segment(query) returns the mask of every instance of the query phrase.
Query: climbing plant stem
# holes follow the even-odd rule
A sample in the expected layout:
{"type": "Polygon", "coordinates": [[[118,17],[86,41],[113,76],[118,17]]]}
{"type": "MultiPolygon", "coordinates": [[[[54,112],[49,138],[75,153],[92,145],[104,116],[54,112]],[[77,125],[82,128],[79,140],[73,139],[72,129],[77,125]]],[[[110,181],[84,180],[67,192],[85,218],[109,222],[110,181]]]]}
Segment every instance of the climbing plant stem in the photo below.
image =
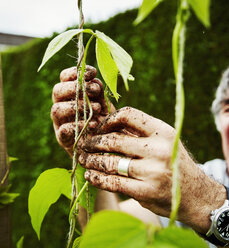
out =
{"type": "Polygon", "coordinates": [[[173,225],[176,219],[179,207],[181,196],[179,180],[179,142],[182,128],[183,124],[185,103],[183,83],[183,65],[184,59],[185,41],[185,37],[186,23],[188,19],[189,14],[188,5],[186,0],[181,0],[180,5],[178,9],[177,20],[176,25],[174,29],[172,41],[172,47],[173,57],[174,71],[176,82],[176,95],[175,118],[175,124],[176,134],[173,147],[171,162],[173,176],[172,177],[172,197],[170,221],[170,225],[173,225]]]}

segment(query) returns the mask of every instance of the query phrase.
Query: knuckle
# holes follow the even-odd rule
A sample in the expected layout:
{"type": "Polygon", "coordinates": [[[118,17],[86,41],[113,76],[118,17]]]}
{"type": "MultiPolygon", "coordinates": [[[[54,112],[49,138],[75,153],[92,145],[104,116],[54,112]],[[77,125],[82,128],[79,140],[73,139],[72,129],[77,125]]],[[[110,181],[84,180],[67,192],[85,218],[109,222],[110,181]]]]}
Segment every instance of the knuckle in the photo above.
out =
{"type": "Polygon", "coordinates": [[[77,79],[77,68],[75,67],[69,67],[71,68],[64,69],[60,74],[60,80],[61,82],[72,81],[77,79]]]}
{"type": "Polygon", "coordinates": [[[102,180],[101,181],[101,176],[97,173],[95,173],[91,171],[90,172],[89,181],[94,185],[98,187],[100,187],[104,186],[104,184],[102,180]]]}
{"type": "Polygon", "coordinates": [[[115,161],[116,163],[114,156],[108,156],[106,162],[106,169],[108,173],[114,174],[116,173],[115,166],[115,161]]]}
{"type": "Polygon", "coordinates": [[[122,185],[119,178],[115,176],[110,176],[109,185],[107,181],[106,183],[108,184],[109,188],[109,190],[113,191],[122,192],[122,185]]]}
{"type": "Polygon", "coordinates": [[[69,125],[65,125],[63,124],[59,129],[57,134],[59,141],[63,146],[68,147],[72,146],[74,143],[74,129],[69,125]]]}
{"type": "Polygon", "coordinates": [[[96,121],[90,121],[88,125],[88,130],[89,132],[93,132],[96,128],[98,126],[98,122],[96,121]]]}
{"type": "Polygon", "coordinates": [[[93,79],[89,82],[96,83],[99,87],[101,91],[102,91],[104,87],[103,88],[103,84],[100,79],[96,78],[93,79]]]}
{"type": "Polygon", "coordinates": [[[92,103],[91,103],[93,111],[96,113],[94,114],[97,114],[101,112],[101,104],[96,102],[92,103]]]}
{"type": "Polygon", "coordinates": [[[122,123],[125,124],[128,118],[128,115],[131,113],[132,109],[132,108],[127,106],[122,108],[118,111],[117,115],[117,119],[122,123]]]}
{"type": "Polygon", "coordinates": [[[93,67],[89,65],[86,65],[86,72],[84,73],[84,77],[85,81],[89,81],[93,79],[94,78],[95,78],[97,72],[96,68],[93,67]]]}
{"type": "Polygon", "coordinates": [[[52,120],[56,120],[58,115],[58,113],[60,109],[60,107],[58,103],[54,103],[52,106],[51,111],[51,118],[52,120]]]}
{"type": "Polygon", "coordinates": [[[85,165],[87,162],[87,160],[88,154],[84,152],[82,152],[79,157],[79,162],[81,165],[85,165]]]}
{"type": "Polygon", "coordinates": [[[88,82],[86,82],[86,88],[87,92],[91,94],[93,97],[97,97],[100,93],[101,92],[101,88],[100,88],[99,84],[92,81],[88,82]]]}

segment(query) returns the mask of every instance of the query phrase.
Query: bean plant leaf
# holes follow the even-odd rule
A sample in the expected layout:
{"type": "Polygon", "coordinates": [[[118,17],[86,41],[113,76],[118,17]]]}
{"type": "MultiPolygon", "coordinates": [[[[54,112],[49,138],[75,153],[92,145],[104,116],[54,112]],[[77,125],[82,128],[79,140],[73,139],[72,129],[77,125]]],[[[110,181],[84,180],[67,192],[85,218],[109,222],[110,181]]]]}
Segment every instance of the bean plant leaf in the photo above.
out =
{"type": "Polygon", "coordinates": [[[188,2],[192,8],[196,15],[199,20],[207,27],[211,26],[210,25],[210,0],[188,0],[188,2]]]}
{"type": "Polygon", "coordinates": [[[17,193],[10,193],[8,192],[11,186],[12,185],[9,185],[5,186],[0,186],[0,208],[4,207],[5,205],[13,203],[16,197],[17,197],[21,194],[17,193]]]}
{"type": "MultiPolygon", "coordinates": [[[[89,194],[87,197],[87,190],[84,191],[81,196],[79,202],[80,205],[89,211],[90,215],[91,214],[94,212],[94,208],[96,197],[97,189],[91,185],[90,184],[88,185],[89,189],[89,194]],[[87,199],[89,195],[89,201],[88,203],[87,199]],[[88,208],[89,206],[89,210],[88,208]]],[[[78,192],[80,192],[80,191],[84,185],[86,181],[84,177],[84,174],[86,170],[79,164],[78,163],[76,171],[77,185],[78,192]]]]}
{"type": "Polygon", "coordinates": [[[44,66],[47,61],[61,49],[71,40],[72,40],[73,37],[82,32],[86,33],[90,33],[93,34],[93,31],[89,29],[71,29],[73,30],[69,30],[60,34],[53,39],[51,41],[48,46],[46,50],[41,64],[39,68],[38,67],[38,72],[44,66]]]}
{"type": "Polygon", "coordinates": [[[134,24],[136,25],[143,21],[163,0],[143,0],[142,4],[139,9],[137,18],[135,19],[134,24]]]}
{"type": "Polygon", "coordinates": [[[15,157],[8,157],[9,161],[10,162],[17,161],[19,159],[15,157]]]}
{"type": "Polygon", "coordinates": [[[80,236],[76,238],[73,243],[72,248],[78,248],[80,244],[81,238],[81,236],[80,236]]]}
{"type": "Polygon", "coordinates": [[[154,240],[154,246],[152,247],[159,248],[171,247],[184,248],[191,248],[195,247],[202,248],[207,248],[208,246],[206,242],[196,234],[193,230],[185,228],[175,227],[177,226],[170,226],[172,227],[165,228],[155,233],[154,240]]]}
{"type": "Polygon", "coordinates": [[[17,241],[16,248],[23,248],[24,236],[22,236],[18,242],[17,241]]]}
{"type": "Polygon", "coordinates": [[[130,55],[121,47],[109,37],[104,34],[104,33],[97,31],[96,32],[96,37],[102,40],[106,43],[107,47],[108,48],[117,67],[123,79],[126,89],[127,90],[129,89],[128,84],[128,80],[131,68],[133,64],[133,61],[130,55]]]}
{"type": "Polygon", "coordinates": [[[29,195],[28,204],[28,209],[31,220],[32,226],[40,240],[40,230],[42,222],[50,206],[57,201],[62,194],[66,196],[67,198],[71,199],[71,175],[69,171],[65,169],[59,168],[50,169],[45,171],[41,173],[34,186],[30,191],[29,195]]]}
{"type": "Polygon", "coordinates": [[[103,247],[110,248],[119,248],[123,247],[128,248],[147,248],[147,230],[145,224],[139,220],[125,213],[116,211],[110,211],[106,210],[95,214],[87,226],[81,240],[79,248],[99,248],[103,247]]]}
{"type": "Polygon", "coordinates": [[[117,85],[118,69],[115,63],[107,46],[107,45],[102,39],[98,38],[96,41],[96,56],[99,69],[104,80],[107,85],[111,91],[117,101],[118,101],[119,96],[117,92],[117,85]]]}

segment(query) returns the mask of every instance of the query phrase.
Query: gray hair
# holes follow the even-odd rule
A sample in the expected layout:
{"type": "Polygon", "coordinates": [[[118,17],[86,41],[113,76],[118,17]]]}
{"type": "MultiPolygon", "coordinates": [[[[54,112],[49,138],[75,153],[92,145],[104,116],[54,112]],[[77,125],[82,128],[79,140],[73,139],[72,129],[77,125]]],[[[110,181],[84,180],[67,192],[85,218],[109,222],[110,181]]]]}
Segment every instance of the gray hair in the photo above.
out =
{"type": "Polygon", "coordinates": [[[221,78],[220,83],[216,91],[215,99],[214,100],[211,107],[211,111],[214,117],[217,130],[220,132],[221,130],[221,128],[219,120],[219,114],[224,102],[228,97],[229,85],[229,66],[223,73],[221,78]]]}

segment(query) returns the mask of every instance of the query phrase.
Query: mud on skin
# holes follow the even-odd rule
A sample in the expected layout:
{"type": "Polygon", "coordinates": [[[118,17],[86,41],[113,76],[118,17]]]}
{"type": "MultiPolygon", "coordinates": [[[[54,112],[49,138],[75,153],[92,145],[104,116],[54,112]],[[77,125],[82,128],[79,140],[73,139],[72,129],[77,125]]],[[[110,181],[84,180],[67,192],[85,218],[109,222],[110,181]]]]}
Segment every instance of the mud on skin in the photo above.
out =
{"type": "MultiPolygon", "coordinates": [[[[63,70],[60,74],[60,81],[63,82],[69,81],[73,81],[77,79],[77,68],[75,65],[74,67],[68,68],[63,70]]],[[[93,66],[86,65],[86,72],[84,73],[84,77],[85,81],[89,81],[96,77],[97,72],[96,68],[92,67],[93,66]]]]}

